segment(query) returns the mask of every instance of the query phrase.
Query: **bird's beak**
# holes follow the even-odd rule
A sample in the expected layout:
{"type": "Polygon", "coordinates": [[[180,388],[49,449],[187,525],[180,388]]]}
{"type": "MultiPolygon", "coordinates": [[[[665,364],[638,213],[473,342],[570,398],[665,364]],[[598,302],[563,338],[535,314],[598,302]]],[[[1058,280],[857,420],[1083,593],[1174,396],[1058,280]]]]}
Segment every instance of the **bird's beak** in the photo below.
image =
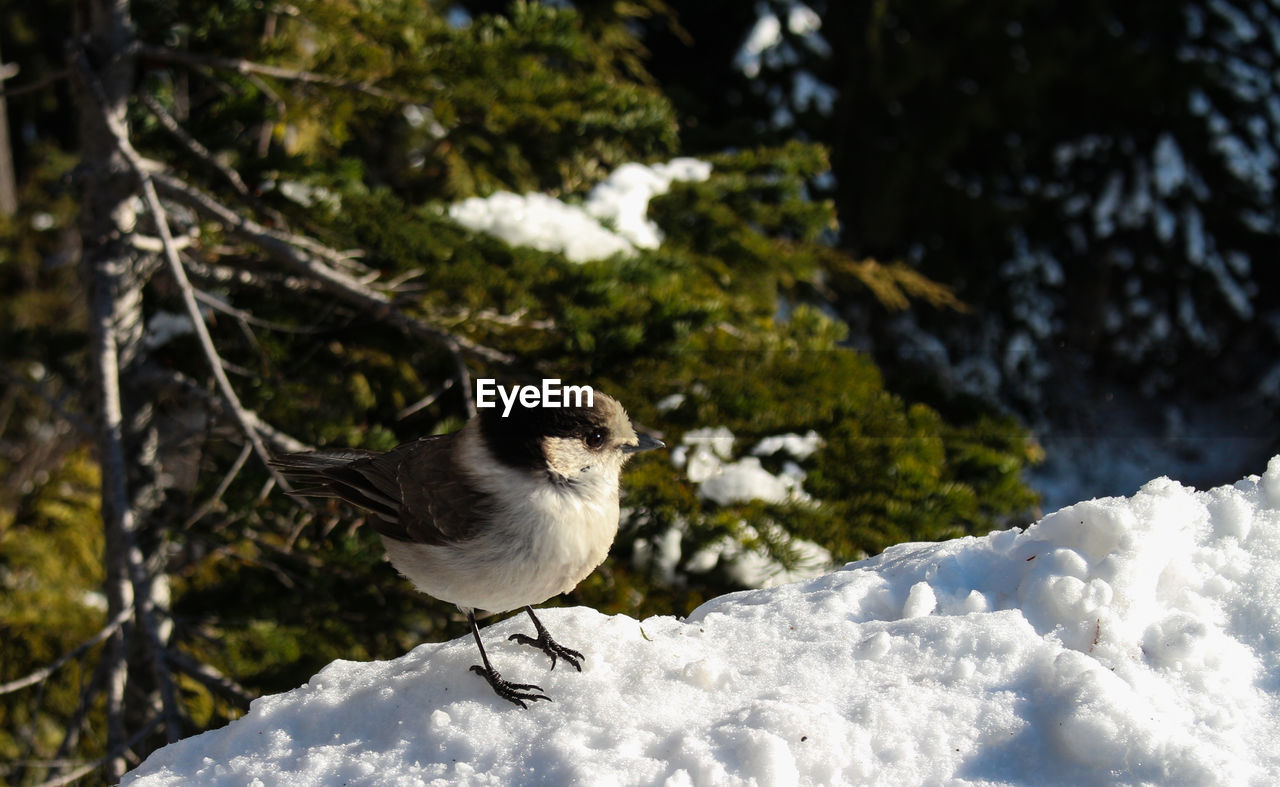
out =
{"type": "Polygon", "coordinates": [[[621,446],[621,450],[625,453],[632,454],[665,447],[664,443],[646,434],[638,434],[638,444],[634,445],[625,445],[621,446]]]}

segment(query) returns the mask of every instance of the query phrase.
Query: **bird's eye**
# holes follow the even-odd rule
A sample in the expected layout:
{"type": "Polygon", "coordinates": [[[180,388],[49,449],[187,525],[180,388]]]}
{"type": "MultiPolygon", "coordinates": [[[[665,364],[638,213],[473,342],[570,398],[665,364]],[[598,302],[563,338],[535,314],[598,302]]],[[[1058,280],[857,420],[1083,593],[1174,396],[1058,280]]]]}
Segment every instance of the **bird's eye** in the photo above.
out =
{"type": "Polygon", "coordinates": [[[589,449],[597,449],[603,445],[607,437],[607,431],[604,429],[594,429],[585,439],[585,443],[589,449]]]}

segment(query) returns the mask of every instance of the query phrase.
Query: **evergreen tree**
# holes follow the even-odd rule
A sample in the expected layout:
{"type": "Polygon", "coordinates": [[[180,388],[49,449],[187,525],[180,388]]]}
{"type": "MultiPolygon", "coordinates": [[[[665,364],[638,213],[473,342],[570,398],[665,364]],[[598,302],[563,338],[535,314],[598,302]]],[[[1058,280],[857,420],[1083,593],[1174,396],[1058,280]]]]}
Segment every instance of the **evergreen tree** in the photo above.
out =
{"type": "Polygon", "coordinates": [[[829,185],[840,215],[840,244],[856,256],[901,261],[949,287],[973,309],[965,316],[922,309],[896,320],[868,318],[862,289],[837,286],[844,318],[895,369],[925,367],[952,388],[1001,401],[1045,426],[1104,404],[1091,388],[1131,390],[1142,396],[1220,397],[1243,393],[1272,400],[1279,394],[1277,315],[1275,187],[1280,120],[1274,75],[1280,19],[1273,4],[1229,0],[1125,3],[919,3],[774,0],[762,4],[701,3],[680,12],[692,49],[654,25],[646,38],[657,54],[652,70],[675,100],[690,143],[715,148],[747,123],[763,138],[800,135],[831,146],[834,176],[829,185]],[[696,46],[713,41],[718,57],[706,61],[696,46]],[[688,80],[690,57],[699,63],[697,80],[688,80]]]}
{"type": "MultiPolygon", "coordinates": [[[[118,777],[129,749],[137,754],[234,716],[254,694],[295,686],[332,658],[394,657],[421,640],[462,632],[451,612],[413,592],[386,564],[360,513],[336,505],[300,508],[262,460],[271,452],[324,444],[384,449],[420,435],[457,428],[473,409],[472,378],[556,377],[609,391],[689,458],[709,429],[726,429],[714,461],[792,484],[793,495],[715,495],[689,465],[651,454],[630,471],[624,503],[629,512],[612,559],[568,600],[632,614],[684,613],[702,599],[753,580],[740,568],[754,555],[781,570],[816,552],[838,563],[903,539],[939,538],[997,527],[1025,514],[1034,501],[1018,477],[1035,450],[1014,423],[975,412],[951,419],[886,391],[874,363],[846,345],[844,328],[826,312],[832,282],[860,282],[890,304],[923,297],[947,309],[950,293],[903,267],[851,259],[828,244],[835,207],[811,196],[829,161],[817,145],[740,146],[708,157],[705,176],[677,179],[648,206],[654,228],[600,224],[599,234],[630,240],[602,258],[507,242],[458,220],[462,200],[514,192],[573,216],[590,216],[592,188],[636,161],[663,163],[682,153],[673,107],[645,73],[631,14],[518,3],[494,13],[423,2],[303,2],[284,8],[209,1],[181,6],[91,2],[62,67],[80,137],[25,151],[23,200],[14,221],[3,226],[0,340],[7,369],[4,472],[0,568],[13,584],[62,551],[104,554],[102,568],[69,560],[3,609],[3,632],[30,644],[6,654],[0,681],[16,681],[0,703],[11,781],[32,782],[68,767],[21,764],[71,755],[118,777]],[[814,430],[822,441],[803,457],[766,439],[814,430]],[[70,650],[69,666],[27,682],[22,677],[70,650]],[[52,593],[60,617],[35,618],[29,607],[52,593]],[[30,451],[58,423],[39,463],[30,451]]],[[[45,121],[28,93],[12,102],[37,130],[45,121]]],[[[34,11],[21,17],[46,35],[66,35],[34,11]]]]}

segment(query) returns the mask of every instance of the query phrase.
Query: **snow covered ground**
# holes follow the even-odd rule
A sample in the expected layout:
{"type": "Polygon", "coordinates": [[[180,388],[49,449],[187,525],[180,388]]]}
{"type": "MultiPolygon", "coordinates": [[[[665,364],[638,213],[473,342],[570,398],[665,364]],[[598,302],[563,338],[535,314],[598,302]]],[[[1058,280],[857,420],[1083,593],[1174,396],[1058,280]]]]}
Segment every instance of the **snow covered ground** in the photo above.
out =
{"type": "Polygon", "coordinates": [[[1280,460],[1277,455],[1263,474],[1201,493],[1159,478],[1131,497],[1087,501],[1061,509],[1027,528],[939,543],[905,544],[820,578],[712,599],[685,619],[609,617],[581,607],[540,613],[558,640],[587,654],[583,672],[549,668],[543,654],[505,639],[530,627],[520,615],[484,629],[491,656],[509,679],[539,683],[554,699],[523,710],[498,698],[467,668],[478,660],[470,638],[421,646],[397,660],[371,663],[335,661],[297,690],[257,700],[245,718],[158,751],[124,780],[131,785],[280,784],[774,784],[1058,783],[1269,784],[1280,782],[1280,460]]]}

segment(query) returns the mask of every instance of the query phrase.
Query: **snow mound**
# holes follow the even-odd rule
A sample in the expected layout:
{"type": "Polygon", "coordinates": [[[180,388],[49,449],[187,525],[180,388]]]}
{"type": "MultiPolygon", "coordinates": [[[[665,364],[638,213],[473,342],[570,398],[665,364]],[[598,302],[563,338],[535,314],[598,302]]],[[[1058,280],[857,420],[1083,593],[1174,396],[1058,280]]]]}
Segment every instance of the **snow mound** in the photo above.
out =
{"type": "Polygon", "coordinates": [[[478,660],[470,638],[423,646],[388,663],[333,662],[300,689],[256,701],[247,715],[223,728],[162,748],[125,779],[125,784],[609,784],[1096,783],[1265,784],[1280,777],[1280,455],[1262,475],[1201,493],[1161,477],[1130,498],[1093,499],[1063,509],[1026,528],[932,544],[905,544],[817,579],[721,597],[699,607],[688,618],[605,616],[586,608],[548,609],[541,616],[558,640],[587,654],[582,674],[562,667],[550,673],[542,653],[507,641],[507,635],[530,628],[520,615],[485,629],[491,657],[509,679],[539,683],[555,699],[522,710],[498,698],[467,668],[478,660]]]}

